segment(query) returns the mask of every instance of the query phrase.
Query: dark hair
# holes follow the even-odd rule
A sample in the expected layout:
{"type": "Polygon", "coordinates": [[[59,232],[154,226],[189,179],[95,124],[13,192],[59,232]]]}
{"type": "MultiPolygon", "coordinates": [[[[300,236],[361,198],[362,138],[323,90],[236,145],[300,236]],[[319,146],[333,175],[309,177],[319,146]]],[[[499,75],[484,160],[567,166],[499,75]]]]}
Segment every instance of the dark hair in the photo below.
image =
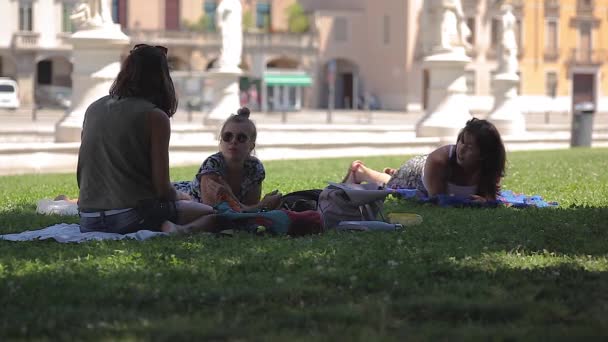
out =
{"type": "Polygon", "coordinates": [[[465,126],[458,135],[457,142],[462,141],[466,132],[474,138],[480,150],[480,178],[478,186],[479,195],[490,198],[495,199],[500,191],[500,187],[499,182],[500,178],[505,176],[506,152],[500,134],[494,125],[490,121],[474,118],[466,122],[465,126]]]}
{"type": "Polygon", "coordinates": [[[228,117],[221,127],[220,136],[224,133],[225,127],[230,123],[248,123],[250,127],[251,132],[250,133],[250,138],[253,143],[255,143],[257,135],[257,129],[253,121],[249,120],[250,112],[249,108],[245,107],[238,108],[237,115],[233,114],[228,117]]]}
{"type": "Polygon", "coordinates": [[[140,45],[132,50],[122,64],[120,72],[114,81],[110,89],[110,95],[121,98],[126,97],[138,97],[143,98],[153,103],[170,117],[174,115],[177,109],[178,101],[175,92],[174,85],[169,73],[169,69],[167,59],[165,53],[160,49],[154,46],[144,45],[140,45]]]}

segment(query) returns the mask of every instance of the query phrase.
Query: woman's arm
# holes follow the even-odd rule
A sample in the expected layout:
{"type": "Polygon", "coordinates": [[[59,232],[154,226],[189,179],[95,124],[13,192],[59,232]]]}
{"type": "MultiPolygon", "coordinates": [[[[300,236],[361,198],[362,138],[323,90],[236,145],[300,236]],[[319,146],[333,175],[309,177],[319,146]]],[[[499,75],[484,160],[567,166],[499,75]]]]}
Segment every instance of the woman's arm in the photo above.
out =
{"type": "Polygon", "coordinates": [[[158,197],[163,200],[176,200],[176,192],[169,179],[169,143],[171,131],[169,117],[163,111],[154,109],[147,114],[148,125],[150,132],[150,155],[152,183],[158,197]]]}
{"type": "Polygon", "coordinates": [[[447,189],[447,181],[446,181],[449,162],[448,150],[444,147],[439,148],[428,155],[424,168],[424,183],[429,196],[432,196],[446,193],[447,189]]]}
{"type": "Polygon", "coordinates": [[[261,184],[254,184],[250,189],[243,200],[242,204],[246,206],[254,206],[259,204],[260,203],[262,187],[261,184]]]}
{"type": "Polygon", "coordinates": [[[276,193],[266,195],[260,202],[261,190],[261,185],[257,185],[251,189],[242,204],[232,192],[230,187],[222,177],[216,174],[207,174],[201,176],[200,180],[201,202],[210,206],[214,206],[222,202],[228,202],[231,208],[235,209],[239,208],[246,211],[265,208],[272,209],[276,209],[280,204],[281,194],[276,193]]]}

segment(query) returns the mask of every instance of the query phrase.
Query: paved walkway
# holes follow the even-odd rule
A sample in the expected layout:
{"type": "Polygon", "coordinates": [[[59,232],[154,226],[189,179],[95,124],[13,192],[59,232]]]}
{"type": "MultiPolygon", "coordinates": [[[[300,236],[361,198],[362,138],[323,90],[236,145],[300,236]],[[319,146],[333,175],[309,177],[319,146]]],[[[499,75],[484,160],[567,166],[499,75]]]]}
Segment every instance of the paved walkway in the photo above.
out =
{"type": "MultiPolygon", "coordinates": [[[[306,110],[301,112],[285,113],[252,113],[251,117],[258,126],[257,156],[264,160],[281,159],[335,157],[339,156],[398,155],[425,153],[442,144],[453,142],[454,137],[439,138],[416,138],[414,129],[415,124],[421,117],[422,113],[391,112],[335,111],[331,114],[332,124],[327,124],[328,112],[320,110],[306,110]]],[[[64,172],[74,172],[77,163],[78,143],[54,143],[55,124],[65,115],[62,110],[40,110],[36,112],[36,121],[32,120],[32,111],[25,109],[13,112],[0,110],[0,119],[3,123],[0,129],[0,175],[31,173],[64,172]]],[[[197,165],[207,156],[216,151],[218,146],[217,127],[206,127],[202,125],[203,117],[201,113],[177,112],[173,119],[170,157],[172,165],[197,165]]],[[[569,142],[570,116],[563,114],[556,114],[548,117],[536,115],[527,117],[529,132],[521,136],[504,138],[508,150],[568,148],[569,142]]],[[[608,146],[608,116],[599,116],[595,123],[594,146],[608,146]]]]}

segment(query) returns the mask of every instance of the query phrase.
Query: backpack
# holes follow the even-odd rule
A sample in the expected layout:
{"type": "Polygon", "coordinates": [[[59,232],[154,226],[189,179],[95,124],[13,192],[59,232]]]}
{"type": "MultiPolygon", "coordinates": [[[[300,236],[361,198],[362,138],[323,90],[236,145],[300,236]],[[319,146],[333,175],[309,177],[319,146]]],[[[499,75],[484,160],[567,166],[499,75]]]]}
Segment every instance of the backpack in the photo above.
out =
{"type": "Polygon", "coordinates": [[[319,197],[323,189],[311,189],[309,190],[305,190],[297,191],[286,194],[282,196],[280,208],[281,209],[298,212],[301,212],[309,210],[317,211],[317,205],[319,197]]]}
{"type": "Polygon", "coordinates": [[[335,228],[342,221],[375,221],[379,220],[387,222],[382,212],[383,202],[387,195],[392,192],[378,188],[376,184],[352,184],[330,183],[330,185],[322,190],[318,200],[317,211],[320,213],[324,229],[327,230],[335,228]]]}

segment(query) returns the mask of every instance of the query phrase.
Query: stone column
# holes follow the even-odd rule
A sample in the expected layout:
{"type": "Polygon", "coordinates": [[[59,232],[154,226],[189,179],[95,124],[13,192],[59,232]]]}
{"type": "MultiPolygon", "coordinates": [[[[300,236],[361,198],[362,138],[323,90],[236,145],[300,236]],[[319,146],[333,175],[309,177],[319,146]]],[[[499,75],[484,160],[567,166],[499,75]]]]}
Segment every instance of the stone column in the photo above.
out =
{"type": "Polygon", "coordinates": [[[56,124],[55,135],[56,142],[79,142],[85,111],[92,102],[109,93],[109,89],[120,70],[120,58],[125,46],[129,44],[129,38],[121,32],[118,23],[101,29],[78,31],[72,35],[71,42],[73,46],[74,66],[72,77],[73,90],[72,99],[72,105],[65,116],[56,124]]]}
{"type": "Polygon", "coordinates": [[[236,114],[236,113],[240,106],[239,87],[238,79],[242,72],[236,71],[217,71],[213,70],[209,72],[208,77],[212,91],[213,96],[211,109],[207,114],[203,123],[205,125],[213,125],[220,124],[232,114],[236,114]]]}
{"type": "Polygon", "coordinates": [[[424,68],[428,70],[429,79],[428,100],[425,116],[416,124],[416,135],[423,137],[439,137],[453,139],[471,117],[468,107],[468,102],[465,73],[465,67],[471,60],[466,54],[467,45],[466,40],[470,32],[466,25],[460,0],[430,0],[425,3],[425,19],[429,26],[425,28],[423,36],[425,45],[429,47],[429,55],[423,59],[424,68]]]}
{"type": "Polygon", "coordinates": [[[465,65],[471,61],[463,52],[451,52],[432,55],[424,59],[424,66],[429,72],[428,106],[423,117],[416,125],[416,135],[422,137],[445,137],[454,138],[471,117],[468,107],[468,97],[466,93],[466,81],[464,71],[465,65]]]}
{"type": "Polygon", "coordinates": [[[516,74],[497,74],[493,80],[493,93],[495,100],[494,106],[487,119],[493,123],[502,135],[517,135],[525,132],[525,119],[518,102],[517,87],[520,77],[516,74]]]}
{"type": "Polygon", "coordinates": [[[506,4],[501,7],[502,16],[501,20],[502,24],[502,35],[499,47],[499,60],[497,73],[493,79],[493,93],[495,100],[494,106],[487,119],[494,124],[502,135],[515,135],[525,132],[525,119],[518,102],[517,87],[519,80],[517,73],[519,69],[519,63],[517,59],[518,48],[515,34],[516,26],[516,19],[512,12],[512,7],[506,4]]]}
{"type": "Polygon", "coordinates": [[[19,97],[22,108],[23,107],[35,106],[35,101],[34,97],[35,89],[36,61],[35,54],[31,53],[16,53],[16,78],[19,88],[19,97]]]}

